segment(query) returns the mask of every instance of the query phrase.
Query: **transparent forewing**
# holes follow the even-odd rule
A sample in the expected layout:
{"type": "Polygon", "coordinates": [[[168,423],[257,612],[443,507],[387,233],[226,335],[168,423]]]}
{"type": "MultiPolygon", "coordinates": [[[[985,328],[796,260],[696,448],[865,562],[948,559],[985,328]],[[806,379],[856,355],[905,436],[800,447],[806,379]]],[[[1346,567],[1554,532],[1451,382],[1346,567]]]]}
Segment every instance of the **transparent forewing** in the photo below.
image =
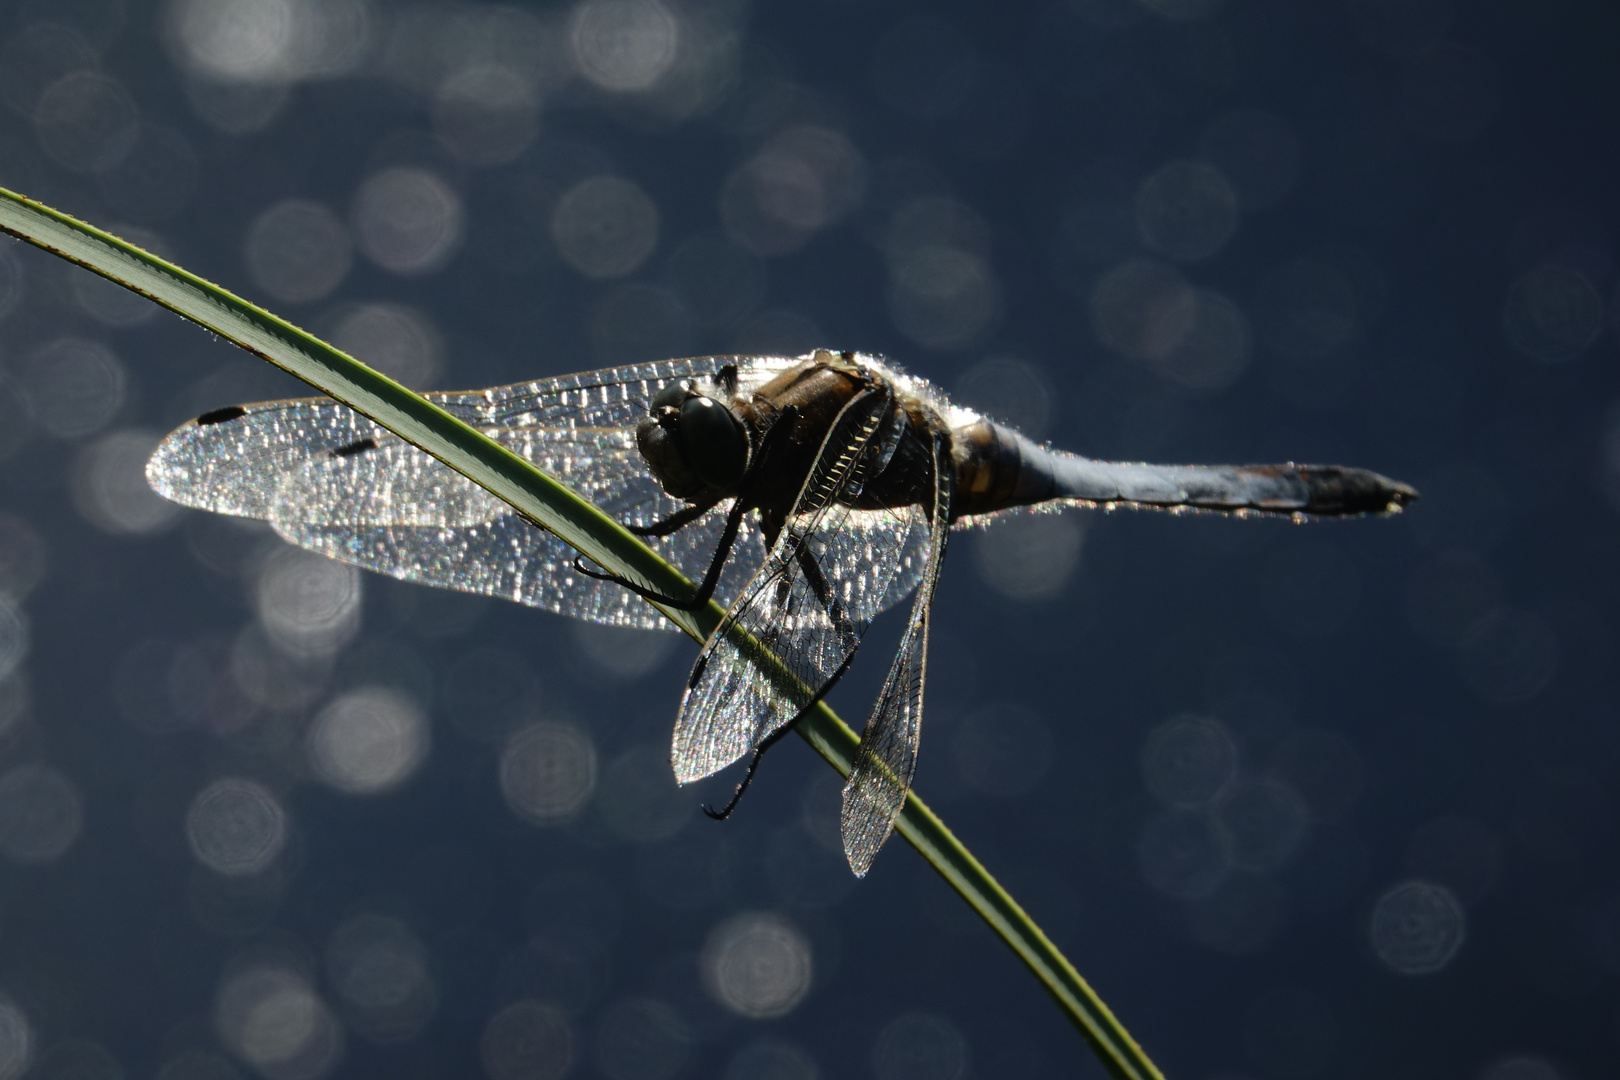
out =
{"type": "MultiPolygon", "coordinates": [[[[165,439],[148,462],[147,476],[154,489],[171,500],[203,510],[266,519],[285,473],[308,460],[371,440],[391,439],[384,430],[330,398],[309,398],[245,405],[238,416],[224,409],[182,426],[165,439]]],[[[735,365],[739,390],[749,392],[800,360],[790,358],[714,356],[673,360],[562,376],[477,391],[434,393],[425,396],[465,422],[484,429],[533,428],[560,429],[631,427],[646,414],[648,401],[667,383],[682,378],[716,379],[724,366],[735,365]]]]}
{"type": "Polygon", "coordinates": [[[891,831],[913,781],[919,742],[924,690],[930,610],[948,535],[952,472],[948,447],[943,439],[936,439],[928,551],[910,616],[900,647],[862,737],[862,741],[842,798],[841,829],[848,861],[856,876],[864,876],[891,831]]]}
{"type": "MultiPolygon", "coordinates": [[[[420,527],[455,527],[489,523],[511,510],[505,503],[425,453],[385,432],[354,450],[340,454],[322,453],[295,462],[280,478],[269,504],[268,519],[279,528],[297,523],[324,525],[396,525],[420,527]]],[[[549,455],[550,468],[568,464],[574,440],[558,440],[561,453],[549,455]]],[[[516,434],[488,428],[485,433],[511,446],[512,440],[502,436],[516,434]]]]}
{"type": "MultiPolygon", "coordinates": [[[[276,524],[300,521],[321,524],[448,526],[481,525],[513,511],[506,503],[415,447],[386,433],[364,448],[341,454],[321,454],[299,462],[285,473],[271,502],[269,519],[276,524]]],[[[486,428],[482,432],[630,525],[647,525],[687,505],[664,495],[640,458],[631,428],[486,428]]]]}
{"type": "Polygon", "coordinates": [[[861,513],[850,508],[896,415],[886,387],[877,387],[854,398],[834,422],[791,514],[766,561],[698,655],[676,725],[671,760],[681,783],[706,777],[740,758],[815,699],[851,658],[871,618],[889,597],[919,518],[905,511],[861,513]]]}
{"type": "MultiPolygon", "coordinates": [[[[488,523],[455,528],[293,524],[278,524],[278,530],[292,542],[336,559],[413,582],[507,599],[589,621],[649,629],[680,629],[640,598],[614,583],[590,578],[573,568],[574,550],[556,537],[510,514],[488,523]]],[[[669,537],[649,540],[651,546],[693,580],[700,578],[714,552],[724,521],[724,505],[669,537]]],[[[757,528],[745,522],[715,592],[724,603],[734,596],[763,560],[763,546],[757,528]]]]}
{"type": "Polygon", "coordinates": [[[329,399],[303,399],[247,405],[234,419],[210,422],[211,413],[176,430],[164,439],[147,462],[147,481],[160,494],[175,502],[201,510],[266,520],[281,480],[311,458],[379,435],[381,429],[347,407],[329,399]]]}
{"type": "Polygon", "coordinates": [[[647,416],[649,401],[664,385],[683,378],[716,380],[724,367],[736,367],[738,392],[747,395],[787,368],[802,363],[802,359],[772,356],[711,356],[662,361],[600,370],[475,391],[427,396],[475,426],[534,427],[601,427],[632,426],[647,416]]]}
{"type": "MultiPolygon", "coordinates": [[[[417,449],[390,436],[373,448],[338,457],[329,454],[307,461],[287,476],[271,506],[271,522],[287,540],[337,559],[409,581],[503,598],[594,621],[652,628],[676,628],[631,592],[579,573],[573,566],[574,549],[512,513],[510,507],[417,449]]],[[[623,524],[650,526],[686,505],[665,495],[643,466],[628,429],[487,429],[488,434],[586,497],[623,524]]],[[[695,580],[706,571],[723,527],[725,507],[719,507],[671,536],[649,541],[660,554],[695,580]]],[[[764,558],[757,528],[745,522],[716,593],[728,601],[764,558]]]]}

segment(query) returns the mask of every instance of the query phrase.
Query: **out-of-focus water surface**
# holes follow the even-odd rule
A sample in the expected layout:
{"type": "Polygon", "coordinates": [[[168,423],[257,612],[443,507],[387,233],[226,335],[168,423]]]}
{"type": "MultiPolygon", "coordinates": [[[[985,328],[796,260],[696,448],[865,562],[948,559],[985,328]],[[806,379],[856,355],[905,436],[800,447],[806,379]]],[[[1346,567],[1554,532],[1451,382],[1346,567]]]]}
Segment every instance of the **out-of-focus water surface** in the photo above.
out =
{"type": "MultiPolygon", "coordinates": [[[[1426,498],[1402,518],[1313,525],[1073,513],[958,537],[939,596],[918,789],[1029,908],[1173,1078],[1587,1080],[1620,1072],[1620,721],[1616,712],[1620,526],[1615,18],[1603,6],[1559,0],[1077,0],[1019,5],[623,0],[513,6],[344,0],[15,0],[0,13],[0,182],[110,228],[307,326],[416,387],[452,389],[705,351],[878,351],[1038,437],[1093,455],[1180,461],[1336,461],[1413,481],[1426,498]]],[[[299,392],[289,378],[84,272],[8,243],[0,270],[0,1077],[316,1080],[335,1076],[773,1080],[1100,1076],[1080,1041],[1013,958],[901,841],[856,883],[836,841],[837,778],[796,739],[774,752],[733,820],[714,825],[697,812],[732,781],[677,792],[666,761],[669,730],[694,646],[359,574],[289,548],[259,527],[174,509],[145,490],[140,465],[162,433],[206,408],[299,392]]],[[[832,703],[858,723],[875,693],[898,630],[880,625],[832,703]]]]}

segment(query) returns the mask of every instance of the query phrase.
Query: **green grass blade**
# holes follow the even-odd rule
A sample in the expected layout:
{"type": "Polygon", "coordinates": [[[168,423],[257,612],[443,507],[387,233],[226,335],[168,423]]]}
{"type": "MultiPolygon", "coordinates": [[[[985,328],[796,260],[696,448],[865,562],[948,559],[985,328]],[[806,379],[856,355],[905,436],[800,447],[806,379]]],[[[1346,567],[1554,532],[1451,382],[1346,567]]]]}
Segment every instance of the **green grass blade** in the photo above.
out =
{"type": "MultiPolygon", "coordinates": [[[[665,595],[683,595],[693,588],[688,580],[641,541],[586,500],[524,460],[416,394],[293,325],[228,292],[111,235],[12,192],[0,188],[0,229],[139,293],[296,376],[415,445],[513,506],[523,517],[552,532],[604,568],[665,595]]],[[[1109,1073],[1124,1080],[1163,1080],[1159,1070],[1049,939],[913,791],[897,823],[897,831],[911,843],[1029,967],[1081,1032],[1109,1073]]],[[[796,730],[846,777],[858,746],[857,736],[823,703],[804,717],[796,730]]],[[[718,625],[724,610],[714,603],[696,612],[663,612],[700,642],[718,625]]],[[[750,650],[757,664],[776,665],[772,678],[783,675],[779,662],[762,650],[750,650]]]]}

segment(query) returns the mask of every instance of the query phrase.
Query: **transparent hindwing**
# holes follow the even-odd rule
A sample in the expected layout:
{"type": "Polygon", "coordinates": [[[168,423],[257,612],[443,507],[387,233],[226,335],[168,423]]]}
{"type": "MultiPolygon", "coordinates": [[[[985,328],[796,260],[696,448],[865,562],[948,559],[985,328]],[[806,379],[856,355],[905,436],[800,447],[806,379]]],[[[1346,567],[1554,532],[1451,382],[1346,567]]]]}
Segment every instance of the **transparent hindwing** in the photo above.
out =
{"type": "Polygon", "coordinates": [[[703,778],[736,761],[798,715],[847,665],[873,617],[921,572],[922,514],[916,505],[877,510],[855,510],[864,484],[881,471],[905,430],[904,414],[895,408],[887,387],[881,384],[854,397],[834,422],[779,537],[760,568],[700,652],[682,702],[672,745],[672,764],[681,783],[703,778]]]}
{"type": "Polygon", "coordinates": [[[856,876],[864,876],[891,831],[913,781],[918,751],[923,704],[930,611],[948,537],[953,474],[948,444],[936,433],[932,448],[932,489],[928,518],[928,549],[906,629],[885,683],[863,732],[861,745],[843,793],[841,830],[848,861],[856,876]]]}

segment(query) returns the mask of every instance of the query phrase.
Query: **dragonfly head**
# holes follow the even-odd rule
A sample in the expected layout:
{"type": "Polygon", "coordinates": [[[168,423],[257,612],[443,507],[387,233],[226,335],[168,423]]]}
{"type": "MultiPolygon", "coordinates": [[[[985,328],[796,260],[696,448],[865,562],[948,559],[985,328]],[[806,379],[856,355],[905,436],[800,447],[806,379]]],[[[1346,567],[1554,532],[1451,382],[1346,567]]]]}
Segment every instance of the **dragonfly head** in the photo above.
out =
{"type": "Polygon", "coordinates": [[[658,482],[671,497],[694,502],[707,495],[735,495],[748,465],[749,441],[742,421],[722,402],[705,394],[692,380],[683,380],[664,386],[650,402],[649,416],[637,426],[637,445],[658,482]]]}

